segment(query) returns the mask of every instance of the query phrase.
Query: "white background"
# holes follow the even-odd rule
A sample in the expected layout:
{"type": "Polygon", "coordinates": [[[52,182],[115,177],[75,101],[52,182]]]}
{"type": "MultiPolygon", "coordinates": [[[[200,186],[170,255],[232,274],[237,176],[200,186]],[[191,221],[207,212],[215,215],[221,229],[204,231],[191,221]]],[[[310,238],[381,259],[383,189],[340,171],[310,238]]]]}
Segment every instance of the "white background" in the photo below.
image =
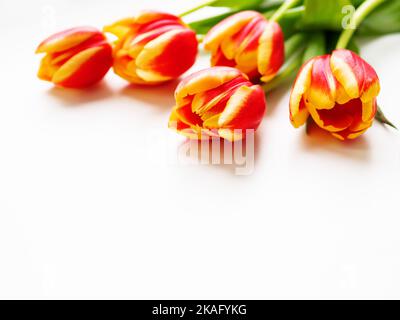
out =
{"type": "MultiPolygon", "coordinates": [[[[236,176],[232,166],[214,165],[180,166],[167,163],[166,153],[177,150],[183,139],[166,128],[173,101],[174,82],[154,89],[131,86],[110,72],[101,84],[87,91],[62,90],[35,78],[40,58],[34,55],[36,45],[51,33],[77,25],[93,25],[99,27],[136,12],[141,8],[160,8],[176,13],[192,6],[192,1],[153,0],[143,1],[51,0],[21,1],[1,0],[0,5],[0,186],[0,298],[210,298],[400,298],[400,212],[399,208],[400,154],[399,133],[376,124],[358,141],[342,143],[314,130],[308,137],[303,129],[293,130],[288,120],[288,87],[268,95],[269,110],[257,136],[255,172],[249,176],[236,176]]],[[[395,35],[363,43],[363,55],[378,71],[382,84],[380,102],[390,119],[400,126],[399,83],[398,79],[400,36],[395,35]]],[[[206,56],[196,68],[207,65],[206,56]]]]}

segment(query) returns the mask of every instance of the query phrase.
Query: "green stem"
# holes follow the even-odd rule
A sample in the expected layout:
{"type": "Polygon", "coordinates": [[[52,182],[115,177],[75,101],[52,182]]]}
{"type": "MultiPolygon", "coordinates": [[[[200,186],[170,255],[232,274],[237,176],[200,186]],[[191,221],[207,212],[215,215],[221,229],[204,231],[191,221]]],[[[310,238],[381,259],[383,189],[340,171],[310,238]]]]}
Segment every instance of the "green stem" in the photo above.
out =
{"type": "Polygon", "coordinates": [[[270,19],[272,21],[278,22],[282,17],[285,13],[286,11],[293,7],[297,6],[301,1],[302,0],[288,0],[283,3],[283,4],[273,15],[270,19]]]}
{"type": "Polygon", "coordinates": [[[286,59],[294,55],[299,49],[300,48],[304,47],[304,43],[308,40],[309,35],[305,33],[298,33],[289,38],[285,43],[285,55],[286,59]]]}
{"type": "MultiPolygon", "coordinates": [[[[288,18],[289,19],[296,19],[301,17],[305,12],[305,6],[299,6],[287,10],[282,16],[280,19],[281,20],[288,18]]],[[[270,11],[263,12],[264,17],[270,20],[273,15],[275,14],[276,10],[268,10],[270,11]]]]}
{"type": "Polygon", "coordinates": [[[217,1],[218,0],[207,0],[201,4],[180,14],[179,17],[183,17],[188,15],[203,8],[211,5],[217,1]]]}
{"type": "Polygon", "coordinates": [[[326,53],[326,41],[324,33],[320,32],[321,33],[306,34],[297,34],[288,39],[285,43],[285,51],[286,61],[287,61],[275,78],[263,85],[263,89],[268,92],[276,88],[286,82],[290,78],[295,76],[305,61],[308,61],[309,57],[313,57],[318,55],[322,55],[326,53]]]}
{"type": "Polygon", "coordinates": [[[387,0],[367,0],[361,4],[355,12],[352,18],[352,23],[354,27],[344,30],[341,35],[337,44],[336,49],[345,49],[348,45],[350,41],[356,30],[369,14],[380,5],[387,0]]]}
{"type": "Polygon", "coordinates": [[[262,86],[263,90],[268,93],[269,92],[275,89],[284,83],[290,78],[296,74],[302,65],[303,61],[303,56],[302,54],[298,54],[298,55],[290,60],[281,70],[277,75],[277,76],[267,83],[263,85],[262,86]]]}
{"type": "Polygon", "coordinates": [[[293,8],[286,11],[283,17],[285,18],[296,19],[301,17],[305,12],[305,6],[299,6],[294,8],[293,8]]]}

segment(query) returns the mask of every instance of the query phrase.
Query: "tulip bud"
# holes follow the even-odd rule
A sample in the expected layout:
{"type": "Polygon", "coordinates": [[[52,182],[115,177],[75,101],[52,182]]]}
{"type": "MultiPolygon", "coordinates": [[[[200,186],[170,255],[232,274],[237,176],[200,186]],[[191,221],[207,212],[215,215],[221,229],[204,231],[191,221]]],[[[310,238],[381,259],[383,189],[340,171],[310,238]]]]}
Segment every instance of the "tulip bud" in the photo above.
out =
{"type": "Polygon", "coordinates": [[[232,141],[244,139],[245,130],[256,130],[259,126],[262,120],[266,107],[265,95],[260,86],[251,84],[246,75],[236,69],[228,67],[214,67],[197,72],[186,78],[179,84],[175,92],[176,104],[172,112],[169,122],[169,127],[186,136],[193,139],[208,139],[211,137],[220,137],[232,141]]]}
{"type": "Polygon", "coordinates": [[[377,109],[377,99],[380,89],[379,79],[374,69],[365,61],[353,52],[345,49],[336,50],[330,55],[315,57],[305,64],[300,71],[293,87],[290,99],[290,119],[295,128],[302,126],[310,115],[317,125],[327,131],[340,140],[353,139],[361,135],[372,125],[377,109]]]}
{"type": "Polygon", "coordinates": [[[185,72],[194,64],[198,50],[198,42],[195,32],[189,29],[182,21],[179,17],[169,14],[150,11],[146,11],[133,18],[124,19],[104,28],[104,31],[109,32],[118,37],[114,50],[114,72],[131,83],[142,84],[157,84],[177,78],[185,72]]]}
{"type": "Polygon", "coordinates": [[[279,25],[275,22],[266,20],[260,13],[253,11],[244,11],[227,18],[212,28],[206,36],[204,41],[206,50],[211,52],[212,56],[211,61],[212,66],[225,66],[234,67],[240,70],[247,75],[252,80],[260,80],[267,82],[274,78],[284,62],[284,35],[279,25]]]}
{"type": "Polygon", "coordinates": [[[37,48],[36,53],[43,53],[47,54],[42,59],[38,75],[40,79],[52,82],[57,85],[72,88],[83,88],[95,84],[103,78],[112,65],[112,50],[111,46],[107,41],[103,33],[92,27],[79,27],[66,30],[51,36],[42,42],[37,48]]]}

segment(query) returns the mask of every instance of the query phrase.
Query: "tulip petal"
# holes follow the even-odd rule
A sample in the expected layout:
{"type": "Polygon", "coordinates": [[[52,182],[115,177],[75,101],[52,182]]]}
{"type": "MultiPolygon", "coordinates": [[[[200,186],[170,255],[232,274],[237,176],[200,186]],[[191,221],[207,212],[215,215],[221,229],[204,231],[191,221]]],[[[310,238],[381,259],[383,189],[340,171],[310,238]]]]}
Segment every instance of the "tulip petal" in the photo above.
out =
{"type": "Polygon", "coordinates": [[[367,122],[354,122],[348,129],[352,132],[357,132],[362,131],[367,129],[372,126],[373,121],[369,121],[367,122]]]}
{"type": "Polygon", "coordinates": [[[354,98],[359,96],[364,103],[372,100],[378,96],[380,89],[379,79],[374,69],[364,60],[352,51],[341,49],[339,50],[335,50],[332,54],[332,58],[331,62],[333,66],[336,66],[337,72],[341,78],[338,78],[350,96],[354,98]],[[346,75],[350,77],[348,81],[342,75],[346,75]],[[348,82],[347,86],[341,82],[348,82]],[[356,82],[357,84],[357,91],[356,88],[356,82]]]}
{"type": "Polygon", "coordinates": [[[263,76],[261,81],[267,82],[274,78],[283,64],[284,60],[284,36],[282,30],[279,25],[275,22],[268,22],[268,23],[262,35],[259,40],[258,59],[258,69],[259,73],[263,76]]]}
{"type": "Polygon", "coordinates": [[[347,129],[351,131],[358,131],[364,129],[366,125],[362,118],[363,109],[364,105],[360,99],[354,99],[343,105],[337,104],[333,109],[327,110],[318,110],[311,104],[307,104],[307,107],[316,123],[322,128],[331,132],[338,132],[347,129]]]}
{"type": "Polygon", "coordinates": [[[234,41],[229,37],[227,37],[223,39],[221,43],[220,49],[225,58],[229,60],[234,60],[240,44],[235,41],[234,41]]]}
{"type": "Polygon", "coordinates": [[[185,97],[213,89],[222,85],[225,83],[230,81],[237,77],[245,77],[239,70],[227,67],[215,67],[199,71],[185,78],[178,86],[176,90],[175,95],[177,102],[178,107],[179,106],[185,103],[185,97]]]}
{"type": "Polygon", "coordinates": [[[330,64],[330,56],[328,55],[315,58],[312,70],[310,87],[307,91],[305,95],[306,99],[314,106],[318,109],[331,109],[335,106],[336,92],[336,81],[331,71],[330,64]]]}
{"type": "Polygon", "coordinates": [[[132,47],[139,46],[142,50],[146,44],[160,36],[170,31],[179,30],[179,29],[186,30],[178,25],[177,29],[177,25],[174,25],[168,24],[162,27],[144,32],[139,33],[132,37],[132,41],[129,42],[129,50],[131,51],[132,47]]]}
{"type": "Polygon", "coordinates": [[[211,58],[211,66],[221,66],[232,67],[236,67],[236,63],[234,60],[230,60],[226,58],[221,49],[219,49],[211,58]]]}
{"type": "Polygon", "coordinates": [[[222,85],[212,89],[196,94],[193,99],[192,104],[192,112],[199,114],[202,118],[211,116],[217,113],[222,112],[225,107],[227,102],[230,97],[239,87],[243,85],[247,85],[251,86],[252,84],[245,79],[241,77],[236,78],[227,82],[222,85]]]}
{"type": "Polygon", "coordinates": [[[254,11],[243,11],[239,13],[231,16],[221,22],[215,26],[209,31],[204,40],[204,45],[206,50],[211,52],[216,53],[220,45],[224,39],[229,38],[237,33],[241,30],[254,18],[260,16],[260,14],[254,11]]]}
{"type": "Polygon", "coordinates": [[[170,117],[168,127],[177,131],[179,131],[185,129],[189,129],[190,127],[190,125],[182,121],[176,112],[176,107],[174,107],[170,117]]]}
{"type": "Polygon", "coordinates": [[[306,103],[307,108],[316,124],[321,128],[328,131],[333,132],[337,132],[342,131],[347,128],[352,124],[353,120],[352,115],[342,112],[338,112],[338,107],[330,110],[327,109],[319,110],[314,106],[310,103],[306,103]]]}
{"type": "Polygon", "coordinates": [[[375,117],[377,110],[377,103],[376,98],[375,100],[366,102],[363,102],[362,109],[362,120],[363,122],[367,122],[373,120],[375,117]]]}
{"type": "Polygon", "coordinates": [[[136,23],[141,24],[143,25],[154,21],[167,20],[176,21],[180,21],[180,18],[174,15],[168,13],[150,10],[142,10],[136,17],[136,23]]]}
{"type": "Polygon", "coordinates": [[[223,128],[225,129],[219,129],[218,132],[219,136],[226,140],[233,142],[235,141],[239,141],[243,139],[243,131],[241,130],[227,129],[223,128]]]}
{"type": "Polygon", "coordinates": [[[159,74],[159,73],[152,70],[136,69],[136,74],[142,81],[143,79],[143,84],[147,83],[151,83],[156,84],[168,81],[172,79],[170,76],[166,76],[159,74]]]}
{"type": "Polygon", "coordinates": [[[168,123],[168,127],[173,130],[186,137],[190,139],[201,140],[207,140],[209,139],[211,135],[216,135],[216,134],[209,130],[205,130],[200,127],[196,125],[189,125],[183,122],[179,116],[176,111],[176,107],[172,112],[168,123]]]}
{"type": "Polygon", "coordinates": [[[118,56],[118,58],[114,59],[114,63],[113,68],[114,68],[114,72],[121,77],[132,83],[142,84],[146,84],[146,81],[138,76],[136,72],[136,66],[135,61],[130,58],[127,54],[123,55],[122,52],[117,52],[119,53],[115,56],[118,56]]]}
{"type": "Polygon", "coordinates": [[[338,139],[343,141],[346,140],[350,140],[355,139],[362,135],[363,134],[368,130],[370,126],[366,128],[366,129],[355,132],[349,130],[345,130],[341,132],[331,133],[334,137],[338,139]]]}
{"type": "Polygon", "coordinates": [[[200,126],[200,128],[203,124],[203,121],[200,116],[196,114],[191,111],[191,106],[189,103],[188,105],[181,107],[176,107],[175,111],[176,113],[179,117],[181,121],[191,126],[200,126]]]}
{"type": "Polygon", "coordinates": [[[267,26],[268,22],[266,20],[263,16],[258,16],[249,23],[235,36],[234,41],[238,43],[238,51],[237,56],[247,51],[252,50],[256,51],[258,48],[260,38],[264,31],[267,26]]]}
{"type": "Polygon", "coordinates": [[[36,53],[50,53],[61,52],[67,50],[76,46],[95,36],[99,36],[104,37],[97,29],[90,27],[77,27],[60,32],[53,35],[48,38],[41,43],[37,48],[36,53]]]}
{"type": "MultiPolygon", "coordinates": [[[[159,23],[179,24],[184,25],[180,18],[176,16],[167,13],[152,11],[141,11],[138,15],[134,17],[130,17],[122,19],[110,25],[104,27],[103,31],[111,33],[118,37],[120,39],[124,38],[128,34],[135,34],[140,31],[145,33],[158,26],[152,25],[150,25],[154,22],[159,23]]],[[[159,28],[161,24],[158,24],[159,28]]]]}
{"type": "Polygon", "coordinates": [[[356,139],[357,138],[363,134],[369,129],[372,124],[372,122],[370,126],[369,126],[365,129],[357,132],[349,133],[346,138],[350,140],[356,139]]]}
{"type": "Polygon", "coordinates": [[[75,55],[60,67],[53,75],[52,80],[55,83],[67,87],[79,87],[88,86],[102,79],[112,65],[111,47],[107,45],[102,47],[95,47],[87,49],[75,55]]]}
{"type": "Polygon", "coordinates": [[[249,128],[253,129],[257,129],[262,119],[265,112],[265,95],[260,86],[255,86],[249,87],[244,85],[237,89],[235,93],[231,96],[219,118],[218,125],[221,127],[233,127],[239,129],[245,129],[249,128]]]}
{"type": "Polygon", "coordinates": [[[204,127],[210,129],[217,129],[221,126],[219,126],[219,122],[220,114],[215,114],[204,121],[203,124],[204,127]]]}
{"type": "Polygon", "coordinates": [[[360,97],[360,93],[362,88],[363,80],[363,66],[359,59],[355,59],[355,54],[348,50],[344,50],[336,50],[332,53],[330,63],[332,71],[335,77],[342,86],[350,98],[353,99],[360,97]]]}
{"type": "Polygon", "coordinates": [[[289,106],[290,112],[290,119],[293,126],[297,128],[304,125],[309,115],[309,113],[306,108],[303,100],[303,96],[310,86],[311,82],[311,74],[314,62],[315,59],[310,59],[301,69],[293,86],[290,98],[290,102],[289,106]]]}
{"type": "Polygon", "coordinates": [[[124,38],[127,34],[132,33],[136,33],[139,27],[139,26],[135,24],[137,20],[133,17],[128,17],[130,18],[125,18],[118,21],[110,25],[105,26],[103,29],[104,32],[106,32],[110,33],[114,35],[118,38],[120,39],[124,38]]]}
{"type": "Polygon", "coordinates": [[[147,43],[136,59],[136,64],[139,69],[146,70],[150,70],[154,73],[157,73],[164,77],[174,78],[178,77],[187,70],[194,64],[197,53],[198,42],[195,34],[192,30],[181,28],[167,32],[161,35],[155,39],[147,43]]]}
{"type": "Polygon", "coordinates": [[[258,58],[259,40],[267,24],[266,20],[262,17],[257,17],[250,22],[239,35],[234,41],[238,44],[238,47],[235,54],[235,61],[239,69],[243,72],[255,78],[255,77],[259,78],[258,67],[258,58]]]}
{"type": "Polygon", "coordinates": [[[348,102],[353,99],[347,94],[347,93],[341,84],[337,81],[336,82],[336,102],[340,104],[344,104],[348,102]]]}
{"type": "Polygon", "coordinates": [[[380,91],[380,82],[375,70],[367,63],[363,60],[364,74],[364,82],[362,90],[361,100],[364,102],[368,102],[372,101],[379,95],[380,91]]]}

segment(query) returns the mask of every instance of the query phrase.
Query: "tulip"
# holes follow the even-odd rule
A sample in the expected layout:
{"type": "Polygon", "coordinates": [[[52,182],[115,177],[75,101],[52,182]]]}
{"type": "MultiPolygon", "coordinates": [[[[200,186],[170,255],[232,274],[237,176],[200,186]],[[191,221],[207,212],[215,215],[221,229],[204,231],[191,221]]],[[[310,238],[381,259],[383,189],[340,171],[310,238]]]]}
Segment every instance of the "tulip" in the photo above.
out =
{"type": "Polygon", "coordinates": [[[230,141],[234,141],[243,139],[247,130],[256,130],[259,126],[262,120],[266,107],[265,95],[260,86],[254,85],[249,81],[247,76],[238,70],[230,67],[213,67],[193,74],[185,78],[178,86],[175,93],[176,104],[172,112],[169,122],[169,127],[186,136],[192,139],[208,139],[212,137],[220,137],[230,141]]]}
{"type": "Polygon", "coordinates": [[[114,34],[118,39],[115,44],[113,53],[114,57],[114,72],[131,83],[140,84],[157,84],[177,78],[189,69],[195,62],[198,50],[198,42],[195,32],[189,29],[182,21],[179,17],[170,14],[151,11],[144,11],[135,17],[124,19],[104,28],[104,31],[114,34]]]}
{"type": "Polygon", "coordinates": [[[267,82],[274,78],[284,62],[284,35],[278,23],[274,21],[268,21],[264,16],[257,12],[253,11],[244,11],[227,18],[212,28],[206,36],[204,40],[206,50],[211,52],[212,57],[211,62],[212,66],[225,66],[234,67],[248,75],[251,80],[260,80],[267,82]]]}
{"type": "Polygon", "coordinates": [[[372,125],[377,109],[377,99],[380,89],[379,79],[374,69],[365,61],[353,52],[345,49],[337,49],[330,55],[318,56],[308,61],[300,71],[293,87],[290,99],[290,118],[294,127],[300,127],[305,123],[310,115],[317,125],[339,139],[343,140],[356,138],[363,134],[372,125]]]}
{"type": "Polygon", "coordinates": [[[72,88],[83,88],[94,84],[101,80],[112,66],[112,50],[111,46],[107,41],[103,33],[92,27],[79,27],[66,30],[51,36],[42,42],[37,48],[36,53],[43,53],[47,54],[42,59],[38,74],[40,79],[52,82],[57,85],[72,88]]]}

